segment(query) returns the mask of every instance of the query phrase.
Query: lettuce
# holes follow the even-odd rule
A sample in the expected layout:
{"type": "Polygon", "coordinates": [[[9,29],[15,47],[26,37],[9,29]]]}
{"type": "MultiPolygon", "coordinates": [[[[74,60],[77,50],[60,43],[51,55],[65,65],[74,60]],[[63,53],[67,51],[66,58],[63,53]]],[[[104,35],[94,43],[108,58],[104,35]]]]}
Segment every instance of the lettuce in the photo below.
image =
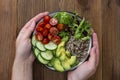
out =
{"type": "Polygon", "coordinates": [[[72,20],[72,17],[69,13],[65,12],[60,12],[56,13],[57,14],[53,17],[56,18],[57,18],[59,23],[61,23],[67,25],[71,24],[72,20]]]}

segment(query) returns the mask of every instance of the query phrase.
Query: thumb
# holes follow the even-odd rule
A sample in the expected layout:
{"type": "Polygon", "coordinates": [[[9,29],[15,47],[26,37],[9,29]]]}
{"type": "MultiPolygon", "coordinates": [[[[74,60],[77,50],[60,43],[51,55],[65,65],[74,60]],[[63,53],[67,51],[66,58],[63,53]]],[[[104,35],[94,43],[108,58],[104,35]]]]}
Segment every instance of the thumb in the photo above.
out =
{"type": "Polygon", "coordinates": [[[35,27],[35,21],[33,21],[29,27],[28,26],[28,30],[27,28],[24,34],[24,38],[29,38],[31,35],[35,27]]]}
{"type": "Polygon", "coordinates": [[[96,55],[96,46],[95,46],[91,49],[90,53],[90,57],[88,62],[92,65],[94,65],[92,66],[96,65],[96,58],[97,60],[96,55]]]}

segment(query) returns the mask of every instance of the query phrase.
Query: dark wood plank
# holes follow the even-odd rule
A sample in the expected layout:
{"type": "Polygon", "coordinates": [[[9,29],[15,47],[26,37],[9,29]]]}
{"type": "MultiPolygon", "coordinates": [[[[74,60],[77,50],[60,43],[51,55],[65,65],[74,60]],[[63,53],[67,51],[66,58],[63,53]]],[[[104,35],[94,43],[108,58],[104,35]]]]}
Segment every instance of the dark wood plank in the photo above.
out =
{"type": "Polygon", "coordinates": [[[120,80],[120,46],[119,48],[120,42],[120,30],[119,32],[120,28],[120,1],[118,0],[105,0],[107,1],[102,1],[102,10],[103,8],[102,20],[103,30],[102,28],[103,34],[103,47],[102,45],[103,49],[103,80],[120,80]]]}
{"type": "MultiPolygon", "coordinates": [[[[39,13],[44,11],[44,0],[28,0],[30,1],[24,0],[18,0],[18,6],[17,4],[18,8],[18,23],[16,24],[18,24],[17,28],[17,32],[19,32],[19,30],[23,27],[26,22],[28,22],[29,18],[30,19],[39,13]]],[[[34,80],[43,80],[44,77],[43,74],[44,71],[42,70],[44,69],[42,64],[40,64],[36,59],[33,65],[33,76],[34,80]]]]}
{"type": "Polygon", "coordinates": [[[102,80],[102,30],[101,15],[101,0],[76,0],[75,5],[75,10],[78,14],[79,12],[79,15],[85,17],[87,21],[88,20],[91,24],[91,25],[95,31],[98,35],[100,47],[100,61],[97,71],[89,80],[102,80]]]}
{"type": "Polygon", "coordinates": [[[15,46],[16,32],[17,19],[16,18],[17,14],[16,13],[16,7],[17,9],[16,2],[17,4],[16,0],[1,0],[0,3],[0,26],[1,24],[0,29],[0,80],[11,80],[11,74],[13,62],[15,50],[15,46]]]}

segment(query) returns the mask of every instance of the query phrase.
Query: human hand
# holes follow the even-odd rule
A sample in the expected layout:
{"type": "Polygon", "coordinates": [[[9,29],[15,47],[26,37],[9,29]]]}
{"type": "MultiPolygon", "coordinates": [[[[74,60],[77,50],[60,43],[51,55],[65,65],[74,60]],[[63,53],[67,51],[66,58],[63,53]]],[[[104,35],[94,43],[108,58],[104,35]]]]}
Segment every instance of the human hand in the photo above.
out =
{"type": "Polygon", "coordinates": [[[43,16],[48,15],[48,12],[44,12],[39,14],[33,18],[28,22],[27,22],[23,28],[21,30],[17,38],[16,43],[16,54],[15,61],[24,62],[26,62],[32,64],[35,59],[34,55],[32,53],[31,48],[31,44],[30,37],[35,27],[37,21],[41,19],[39,18],[45,17],[43,16]]]}
{"type": "Polygon", "coordinates": [[[99,62],[99,47],[98,43],[97,34],[95,33],[92,34],[93,40],[93,46],[90,52],[90,56],[89,60],[80,65],[77,69],[73,70],[75,71],[68,72],[68,80],[86,80],[95,73],[97,67],[99,62]]]}

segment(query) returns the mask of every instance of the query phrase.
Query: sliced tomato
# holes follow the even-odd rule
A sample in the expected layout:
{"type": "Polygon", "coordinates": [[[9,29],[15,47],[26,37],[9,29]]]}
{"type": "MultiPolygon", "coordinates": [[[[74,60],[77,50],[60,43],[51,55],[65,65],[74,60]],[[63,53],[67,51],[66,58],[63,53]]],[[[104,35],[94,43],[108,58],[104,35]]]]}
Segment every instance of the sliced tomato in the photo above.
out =
{"type": "Polygon", "coordinates": [[[43,44],[48,44],[50,40],[48,38],[44,38],[42,41],[43,44]]]}
{"type": "Polygon", "coordinates": [[[47,16],[44,16],[44,20],[42,20],[46,23],[50,23],[49,22],[51,18],[48,14],[47,16]]]}
{"type": "Polygon", "coordinates": [[[52,27],[50,24],[46,24],[44,28],[49,29],[52,27]]]}
{"type": "Polygon", "coordinates": [[[43,27],[38,26],[36,29],[37,32],[39,32],[43,31],[43,27]]]}
{"type": "Polygon", "coordinates": [[[42,32],[43,36],[47,36],[48,34],[48,30],[44,28],[42,32]]]}
{"type": "Polygon", "coordinates": [[[50,33],[48,35],[48,39],[51,40],[52,40],[53,35],[50,33]]]}
{"type": "Polygon", "coordinates": [[[38,26],[43,27],[45,26],[45,23],[44,22],[40,22],[38,25],[38,26]]]}
{"type": "Polygon", "coordinates": [[[65,29],[65,25],[60,23],[60,24],[57,25],[57,29],[60,30],[60,31],[65,29]]]}
{"type": "Polygon", "coordinates": [[[58,24],[58,20],[55,18],[51,18],[49,22],[52,26],[54,26],[58,24]]]}
{"type": "Polygon", "coordinates": [[[55,36],[56,35],[58,34],[58,29],[56,27],[52,27],[51,29],[50,27],[50,33],[55,36]]]}
{"type": "Polygon", "coordinates": [[[54,36],[52,39],[52,40],[55,44],[59,44],[61,42],[61,38],[58,36],[54,36]]]}
{"type": "Polygon", "coordinates": [[[42,33],[38,32],[35,34],[35,36],[38,41],[42,41],[43,40],[43,36],[42,33]]]}

